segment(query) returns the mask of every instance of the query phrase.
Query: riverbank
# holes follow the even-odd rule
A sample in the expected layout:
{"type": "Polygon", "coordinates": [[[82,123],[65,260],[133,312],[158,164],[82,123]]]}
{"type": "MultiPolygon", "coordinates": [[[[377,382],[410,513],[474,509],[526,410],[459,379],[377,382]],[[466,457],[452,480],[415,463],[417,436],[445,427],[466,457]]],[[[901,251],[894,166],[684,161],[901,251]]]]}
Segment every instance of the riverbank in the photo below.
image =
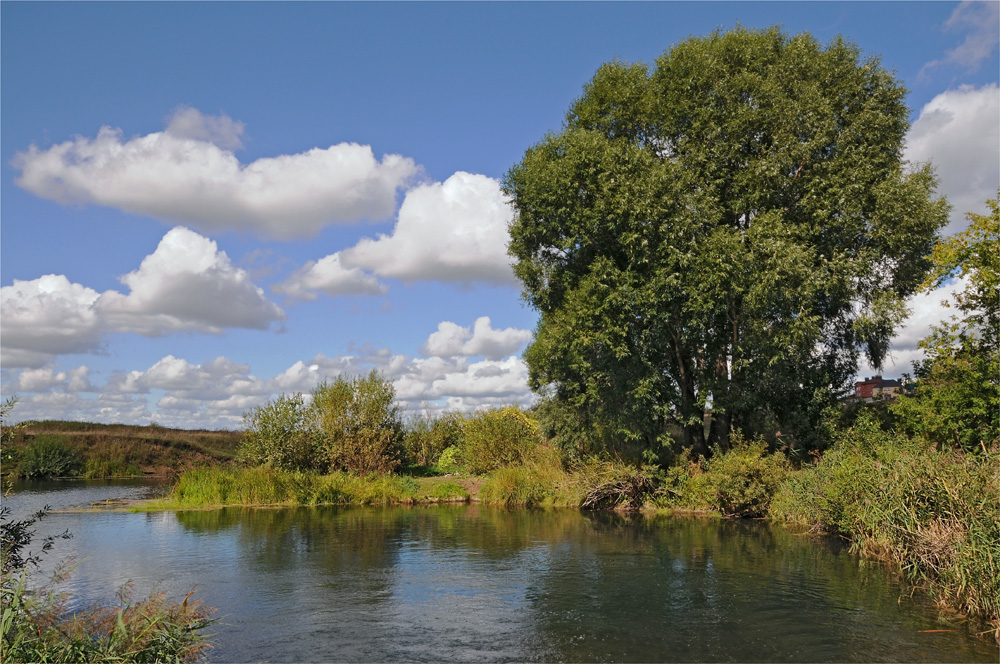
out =
{"type": "Polygon", "coordinates": [[[88,479],[154,476],[171,477],[193,468],[224,464],[233,461],[243,432],[173,429],[151,424],[146,426],[56,421],[31,421],[8,430],[9,439],[5,438],[2,453],[3,476],[8,477],[33,478],[76,477],[88,479]]]}

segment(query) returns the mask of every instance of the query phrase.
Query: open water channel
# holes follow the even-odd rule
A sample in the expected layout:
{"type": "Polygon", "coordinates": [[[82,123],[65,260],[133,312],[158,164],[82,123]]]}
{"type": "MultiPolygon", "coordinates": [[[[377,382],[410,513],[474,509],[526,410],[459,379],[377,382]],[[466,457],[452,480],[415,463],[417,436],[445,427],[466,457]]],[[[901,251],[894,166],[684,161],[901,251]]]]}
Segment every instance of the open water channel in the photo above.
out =
{"type": "MultiPolygon", "coordinates": [[[[589,513],[572,510],[509,510],[465,505],[436,507],[245,509],[152,513],[58,512],[38,523],[39,536],[69,529],[74,539],[58,541],[45,566],[74,555],[80,564],[64,588],[86,601],[113,597],[119,586],[132,579],[140,597],[156,586],[178,600],[196,587],[195,597],[218,610],[207,658],[211,662],[393,662],[406,661],[737,662],[998,661],[997,646],[973,637],[963,625],[941,624],[935,610],[877,565],[862,565],[838,541],[819,541],[761,523],[589,513]]],[[[142,497],[163,488],[145,482],[50,482],[19,485],[4,501],[19,517],[48,504],[60,511],[105,499],[142,497]]]]}

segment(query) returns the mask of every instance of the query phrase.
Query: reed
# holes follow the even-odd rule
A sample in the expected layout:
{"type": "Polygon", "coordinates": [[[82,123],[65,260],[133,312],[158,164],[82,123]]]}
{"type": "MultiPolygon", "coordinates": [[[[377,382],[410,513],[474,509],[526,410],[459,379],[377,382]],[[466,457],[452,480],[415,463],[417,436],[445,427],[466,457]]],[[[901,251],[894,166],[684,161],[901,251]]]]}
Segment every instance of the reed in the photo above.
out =
{"type": "Polygon", "coordinates": [[[161,500],[148,503],[142,509],[181,509],[194,507],[300,505],[347,504],[372,505],[416,503],[419,485],[413,478],[394,475],[369,475],[363,476],[342,472],[323,475],[309,472],[287,471],[262,466],[258,467],[215,467],[194,469],[181,475],[169,495],[161,500]]]}
{"type": "Polygon", "coordinates": [[[792,475],[782,486],[771,505],[771,519],[806,526],[814,530],[848,537],[856,553],[897,566],[911,582],[926,588],[939,603],[987,624],[1000,636],[1000,518],[996,512],[1000,499],[1000,453],[967,454],[957,450],[937,451],[915,440],[881,431],[874,422],[863,418],[849,431],[841,434],[835,446],[816,466],[792,475]]]}

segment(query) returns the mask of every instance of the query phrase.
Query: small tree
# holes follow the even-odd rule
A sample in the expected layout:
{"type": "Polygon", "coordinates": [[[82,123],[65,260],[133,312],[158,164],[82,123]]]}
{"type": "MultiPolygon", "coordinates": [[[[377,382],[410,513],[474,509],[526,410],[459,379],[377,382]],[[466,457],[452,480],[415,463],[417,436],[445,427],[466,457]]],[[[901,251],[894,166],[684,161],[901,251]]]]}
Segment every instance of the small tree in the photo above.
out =
{"type": "Polygon", "coordinates": [[[310,413],[310,418],[319,436],[319,444],[328,467],[335,470],[347,470],[363,474],[392,472],[400,465],[404,432],[398,409],[394,402],[395,391],[391,382],[373,370],[368,376],[338,377],[334,382],[324,382],[314,390],[310,413]]]}
{"type": "Polygon", "coordinates": [[[315,432],[310,425],[309,412],[300,393],[291,396],[283,395],[244,414],[245,433],[238,449],[237,458],[244,463],[252,465],[267,465],[287,470],[323,469],[325,460],[317,447],[315,432]]]}
{"type": "Polygon", "coordinates": [[[951,446],[971,451],[996,446],[1000,437],[1000,191],[997,198],[987,202],[991,211],[989,215],[967,214],[970,224],[967,230],[939,241],[933,252],[934,270],[923,286],[924,290],[938,288],[956,276],[966,279],[964,290],[956,294],[957,307],[961,314],[941,323],[920,344],[927,358],[914,366],[918,382],[915,397],[899,399],[891,408],[904,431],[922,437],[940,447],[951,446]]]}

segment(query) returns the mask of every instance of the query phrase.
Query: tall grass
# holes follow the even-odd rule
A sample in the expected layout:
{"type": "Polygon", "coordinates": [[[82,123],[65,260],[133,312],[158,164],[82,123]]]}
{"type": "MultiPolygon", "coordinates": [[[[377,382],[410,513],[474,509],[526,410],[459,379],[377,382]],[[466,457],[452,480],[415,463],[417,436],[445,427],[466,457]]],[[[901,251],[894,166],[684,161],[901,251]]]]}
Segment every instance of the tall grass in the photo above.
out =
{"type": "Polygon", "coordinates": [[[265,467],[216,467],[191,470],[181,475],[170,494],[162,500],[150,504],[150,508],[159,509],[237,505],[249,506],[343,504],[380,505],[416,502],[418,485],[413,478],[393,475],[377,475],[359,476],[343,472],[321,475],[315,473],[286,471],[265,467]]]}
{"type": "Polygon", "coordinates": [[[1000,453],[968,454],[958,451],[937,451],[917,441],[884,432],[869,418],[861,418],[853,429],[841,434],[834,448],[814,467],[789,477],[775,497],[770,514],[773,519],[849,537],[855,552],[896,565],[913,582],[925,587],[939,602],[1000,629],[1000,486],[1000,453]]]}

